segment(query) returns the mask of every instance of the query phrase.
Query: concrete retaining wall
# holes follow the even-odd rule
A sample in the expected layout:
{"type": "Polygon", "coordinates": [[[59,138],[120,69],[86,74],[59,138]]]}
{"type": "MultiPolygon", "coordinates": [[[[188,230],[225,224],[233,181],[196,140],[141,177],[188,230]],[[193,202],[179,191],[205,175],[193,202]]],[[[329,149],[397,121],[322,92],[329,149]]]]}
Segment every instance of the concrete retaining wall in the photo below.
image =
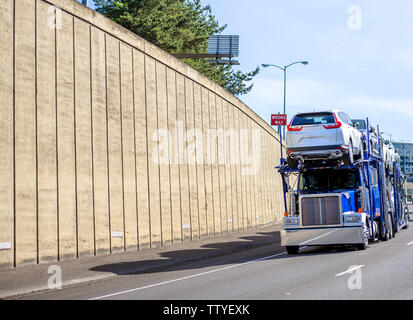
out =
{"type": "Polygon", "coordinates": [[[221,235],[279,221],[282,215],[281,179],[273,168],[279,160],[279,138],[275,131],[237,98],[183,63],[151,44],[93,11],[72,0],[0,0],[0,267],[5,268],[27,264],[68,259],[86,255],[96,255],[127,251],[221,235]]]}

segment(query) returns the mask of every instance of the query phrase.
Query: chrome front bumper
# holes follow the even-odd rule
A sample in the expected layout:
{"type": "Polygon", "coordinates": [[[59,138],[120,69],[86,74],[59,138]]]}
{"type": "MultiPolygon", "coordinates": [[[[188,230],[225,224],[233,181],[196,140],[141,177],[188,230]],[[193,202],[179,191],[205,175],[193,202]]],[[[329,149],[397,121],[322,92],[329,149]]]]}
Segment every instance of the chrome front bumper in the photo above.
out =
{"type": "Polygon", "coordinates": [[[333,245],[356,244],[364,243],[363,236],[363,227],[359,227],[344,227],[332,228],[302,229],[293,229],[281,230],[281,246],[302,246],[333,245]]]}

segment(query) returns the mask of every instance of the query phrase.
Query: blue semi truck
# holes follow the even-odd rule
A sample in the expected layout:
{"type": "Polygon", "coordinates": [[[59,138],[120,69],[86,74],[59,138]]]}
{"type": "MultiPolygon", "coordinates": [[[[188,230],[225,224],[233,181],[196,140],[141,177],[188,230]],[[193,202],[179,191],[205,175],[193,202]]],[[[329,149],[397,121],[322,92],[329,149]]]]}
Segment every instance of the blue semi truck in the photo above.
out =
{"type": "Polygon", "coordinates": [[[281,232],[281,243],[286,249],[289,254],[297,254],[302,246],[348,245],[363,250],[367,248],[370,242],[381,240],[386,241],[394,237],[400,229],[408,227],[408,213],[405,188],[405,177],[401,171],[399,163],[394,162],[392,166],[386,166],[382,156],[384,144],[383,138],[379,135],[379,154],[370,153],[369,133],[364,138],[365,151],[362,158],[348,166],[338,165],[319,165],[315,166],[311,163],[300,163],[296,169],[289,168],[285,160],[281,157],[281,165],[277,167],[282,177],[284,195],[285,215],[281,232]],[[296,176],[294,188],[288,183],[292,175],[296,176]]]}

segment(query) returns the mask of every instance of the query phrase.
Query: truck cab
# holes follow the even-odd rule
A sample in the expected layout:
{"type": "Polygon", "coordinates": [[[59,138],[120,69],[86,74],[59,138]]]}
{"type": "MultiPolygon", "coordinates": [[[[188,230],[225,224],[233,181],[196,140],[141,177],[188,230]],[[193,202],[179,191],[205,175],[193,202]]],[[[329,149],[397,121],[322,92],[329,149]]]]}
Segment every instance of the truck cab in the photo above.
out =
{"type": "MultiPolygon", "coordinates": [[[[369,194],[366,188],[366,177],[363,168],[349,167],[345,168],[329,168],[325,169],[311,168],[299,173],[298,178],[297,189],[289,192],[290,203],[288,216],[284,217],[284,227],[281,233],[282,245],[287,247],[287,251],[298,252],[299,246],[340,245],[355,245],[361,248],[366,248],[368,240],[368,221],[366,212],[369,208],[369,194]]],[[[378,202],[372,201],[380,212],[380,194],[376,194],[378,202]]],[[[370,172],[371,182],[377,174],[373,168],[370,172]]]]}

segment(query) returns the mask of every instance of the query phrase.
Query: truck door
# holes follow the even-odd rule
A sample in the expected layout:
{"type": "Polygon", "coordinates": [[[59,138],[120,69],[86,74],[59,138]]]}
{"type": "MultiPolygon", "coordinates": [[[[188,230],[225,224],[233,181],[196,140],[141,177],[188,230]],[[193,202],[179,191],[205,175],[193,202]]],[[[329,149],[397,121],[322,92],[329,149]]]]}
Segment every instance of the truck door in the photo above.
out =
{"type": "Polygon", "coordinates": [[[373,197],[374,208],[373,209],[376,215],[381,213],[380,198],[380,192],[378,182],[378,176],[377,169],[375,168],[370,168],[370,175],[372,187],[373,197]]]}

